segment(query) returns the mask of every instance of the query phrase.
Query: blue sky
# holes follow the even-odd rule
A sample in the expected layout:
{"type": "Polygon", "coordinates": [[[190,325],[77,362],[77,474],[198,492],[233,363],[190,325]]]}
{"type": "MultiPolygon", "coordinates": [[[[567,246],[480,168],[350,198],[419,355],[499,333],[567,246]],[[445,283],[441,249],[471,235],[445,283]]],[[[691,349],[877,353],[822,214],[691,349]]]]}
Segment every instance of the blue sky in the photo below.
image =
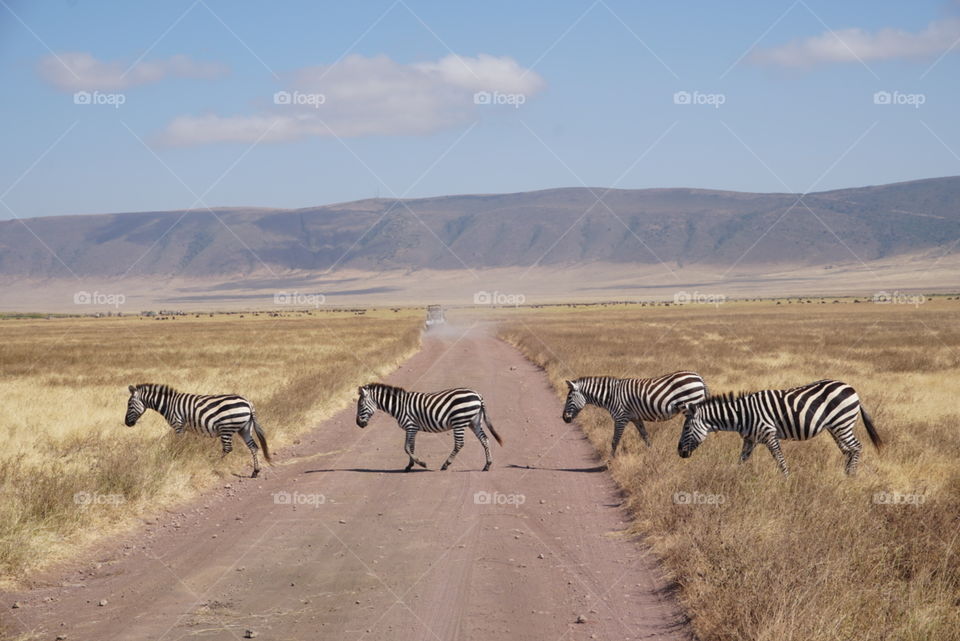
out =
{"type": "Polygon", "coordinates": [[[420,2],[413,0],[352,3],[305,2],[261,3],[219,1],[136,3],[0,0],[0,72],[5,152],[0,159],[0,218],[235,205],[299,207],[365,198],[521,191],[565,186],[694,187],[756,191],[810,191],[960,174],[959,113],[960,4],[953,2],[620,2],[420,2]]]}

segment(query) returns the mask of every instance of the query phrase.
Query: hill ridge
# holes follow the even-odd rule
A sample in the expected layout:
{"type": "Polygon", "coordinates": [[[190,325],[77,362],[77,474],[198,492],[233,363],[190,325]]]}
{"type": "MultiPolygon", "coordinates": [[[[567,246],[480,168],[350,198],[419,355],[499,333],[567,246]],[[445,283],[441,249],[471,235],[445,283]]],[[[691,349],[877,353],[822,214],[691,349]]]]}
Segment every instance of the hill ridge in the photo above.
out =
{"type": "Polygon", "coordinates": [[[960,233],[960,177],[941,177],[898,183],[822,191],[804,195],[782,192],[758,193],[688,188],[618,189],[567,187],[503,194],[467,194],[405,199],[376,198],[293,209],[262,207],[215,207],[213,216],[205,209],[54,216],[0,222],[0,277],[42,279],[76,275],[102,277],[136,276],[231,277],[262,271],[324,271],[353,268],[370,272],[425,269],[446,270],[588,264],[593,263],[743,266],[822,265],[877,260],[936,251],[949,252],[960,233]]]}

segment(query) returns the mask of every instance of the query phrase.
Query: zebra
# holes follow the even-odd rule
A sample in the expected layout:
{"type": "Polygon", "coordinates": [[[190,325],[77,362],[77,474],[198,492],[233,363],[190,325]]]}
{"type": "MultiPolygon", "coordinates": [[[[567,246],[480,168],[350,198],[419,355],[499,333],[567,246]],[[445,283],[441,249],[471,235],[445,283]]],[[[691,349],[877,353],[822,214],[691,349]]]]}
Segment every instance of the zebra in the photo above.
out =
{"type": "Polygon", "coordinates": [[[632,421],[645,444],[650,447],[650,441],[643,421],[667,421],[678,413],[680,405],[702,401],[707,396],[707,388],[700,374],[689,371],[679,371],[654,378],[628,379],[609,377],[585,377],[566,381],[568,392],[562,416],[567,424],[574,420],[587,403],[606,409],[614,420],[614,429],[611,450],[611,457],[615,456],[626,424],[632,421]]]}
{"type": "Polygon", "coordinates": [[[774,458],[780,471],[786,476],[789,472],[780,447],[780,440],[808,440],[824,430],[829,432],[846,458],[845,470],[848,475],[855,474],[863,446],[852,431],[859,411],[872,444],[878,451],[884,445],[853,387],[837,380],[822,380],[786,390],[765,390],[752,393],[728,394],[709,397],[704,402],[687,404],[682,410],[686,418],[678,445],[678,455],[683,458],[689,457],[711,431],[738,431],[744,440],[739,462],[747,462],[756,443],[765,444],[774,458]]]}
{"type": "Polygon", "coordinates": [[[240,395],[196,395],[179,392],[166,385],[154,384],[129,385],[130,396],[124,423],[132,428],[147,409],[153,409],[162,415],[179,436],[189,427],[203,435],[220,438],[224,457],[232,450],[232,440],[235,433],[240,433],[252,455],[253,461],[252,479],[259,475],[258,446],[254,438],[254,432],[262,445],[264,456],[269,463],[271,459],[266,438],[258,421],[252,404],[240,395]]]}
{"type": "Polygon", "coordinates": [[[426,463],[415,456],[415,440],[418,431],[436,433],[454,430],[454,448],[440,469],[447,470],[463,446],[465,428],[469,427],[477,437],[483,447],[486,459],[483,471],[488,471],[492,463],[488,440],[482,426],[483,421],[500,446],[504,444],[487,416],[484,402],[480,394],[472,390],[459,388],[430,393],[408,391],[401,388],[379,383],[372,383],[359,388],[356,422],[359,427],[364,428],[376,410],[383,410],[395,418],[398,424],[406,433],[404,449],[410,459],[404,471],[409,472],[414,464],[427,468],[426,463]]]}

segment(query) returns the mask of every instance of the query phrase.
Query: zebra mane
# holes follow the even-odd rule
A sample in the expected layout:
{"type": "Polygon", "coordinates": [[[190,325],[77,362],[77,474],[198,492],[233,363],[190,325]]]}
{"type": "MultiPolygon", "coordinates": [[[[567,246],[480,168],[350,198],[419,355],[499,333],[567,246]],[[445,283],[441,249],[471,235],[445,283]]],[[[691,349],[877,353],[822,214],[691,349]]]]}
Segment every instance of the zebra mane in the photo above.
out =
{"type": "Polygon", "coordinates": [[[137,391],[144,392],[156,392],[162,395],[172,395],[178,393],[176,389],[164,384],[142,383],[134,386],[137,391]]]}
{"type": "Polygon", "coordinates": [[[603,389],[605,391],[611,384],[619,382],[625,379],[617,377],[598,375],[593,376],[587,376],[576,378],[571,381],[580,387],[581,391],[585,391],[585,388],[593,390],[603,389]]]}
{"type": "Polygon", "coordinates": [[[705,407],[721,405],[734,402],[742,399],[753,394],[755,392],[747,391],[740,391],[738,392],[729,392],[709,395],[704,400],[696,405],[700,407],[705,407]]]}
{"type": "Polygon", "coordinates": [[[377,382],[378,383],[371,383],[364,386],[367,390],[372,392],[375,391],[385,392],[398,391],[406,393],[406,390],[400,387],[377,382]]]}

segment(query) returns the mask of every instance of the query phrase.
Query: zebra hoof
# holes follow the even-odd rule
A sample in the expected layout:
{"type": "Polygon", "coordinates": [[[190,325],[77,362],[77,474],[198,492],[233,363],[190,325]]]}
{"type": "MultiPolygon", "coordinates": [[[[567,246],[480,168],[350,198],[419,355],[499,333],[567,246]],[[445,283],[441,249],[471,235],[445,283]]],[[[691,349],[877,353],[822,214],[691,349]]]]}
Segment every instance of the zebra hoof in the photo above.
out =
{"type": "Polygon", "coordinates": [[[256,469],[252,472],[251,478],[257,478],[259,475],[260,470],[256,469]]]}
{"type": "Polygon", "coordinates": [[[483,471],[489,471],[491,464],[489,463],[487,463],[482,470],[483,471]]]}
{"type": "Polygon", "coordinates": [[[427,469],[427,465],[426,463],[421,461],[417,461],[417,465],[425,469],[427,469]]]}
{"type": "Polygon", "coordinates": [[[443,471],[448,469],[449,464],[448,463],[444,463],[441,467],[440,469],[443,471]]]}

